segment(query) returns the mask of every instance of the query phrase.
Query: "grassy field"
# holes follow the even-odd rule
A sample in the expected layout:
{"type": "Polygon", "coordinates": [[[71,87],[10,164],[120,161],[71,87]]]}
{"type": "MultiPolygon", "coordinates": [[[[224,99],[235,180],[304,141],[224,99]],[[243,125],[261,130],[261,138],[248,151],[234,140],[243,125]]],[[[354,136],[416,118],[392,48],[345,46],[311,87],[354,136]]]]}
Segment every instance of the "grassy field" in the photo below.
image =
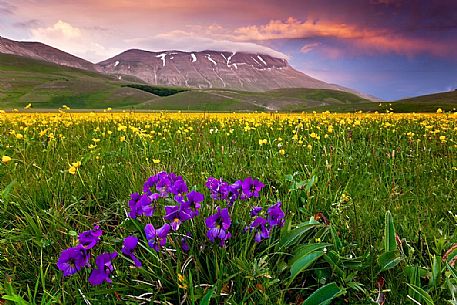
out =
{"type": "Polygon", "coordinates": [[[121,107],[132,106],[158,97],[140,90],[120,86],[127,84],[114,78],[95,73],[67,67],[60,66],[38,60],[4,54],[0,54],[0,109],[23,108],[31,102],[35,108],[51,108],[55,109],[66,105],[72,108],[106,108],[112,106],[121,107]]]}
{"type": "MultiPolygon", "coordinates": [[[[446,304],[456,304],[457,273],[453,266],[457,257],[456,245],[457,205],[457,114],[303,114],[107,113],[58,113],[52,114],[0,113],[0,279],[0,300],[18,304],[134,304],[141,303],[184,304],[325,304],[381,304],[446,304]],[[134,200],[134,211],[146,214],[132,219],[129,194],[143,191],[144,181],[162,171],[181,175],[189,190],[175,191],[189,201],[191,189],[205,196],[197,215],[188,220],[181,214],[168,218],[163,206],[175,206],[187,213],[179,196],[160,197],[141,207],[156,207],[153,216],[147,215],[147,209],[139,211],[134,200]],[[90,264],[71,276],[64,276],[57,263],[64,250],[84,243],[78,234],[91,229],[96,223],[103,232],[93,248],[77,253],[91,254],[90,264]],[[228,189],[240,191],[236,201],[218,200],[205,185],[209,177],[221,178],[230,184],[252,177],[261,181],[265,187],[258,187],[259,197],[247,195],[253,188],[241,189],[235,184],[228,189]],[[176,225],[178,218],[183,220],[178,231],[170,230],[163,246],[145,228],[150,223],[157,229],[166,223],[176,225]],[[231,220],[228,228],[226,220],[216,221],[213,227],[207,218],[217,212],[217,207],[226,208],[231,220]],[[229,230],[231,237],[217,235],[223,246],[208,239],[210,228],[229,230]],[[121,252],[126,236],[136,236],[139,241],[134,252],[121,252]],[[262,207],[260,214],[269,223],[255,226],[250,212],[254,207],[262,207]],[[118,251],[118,255],[111,263],[96,258],[99,254],[118,251]],[[113,282],[94,286],[94,277],[101,272],[113,282]],[[280,200],[285,222],[281,228],[281,213],[268,210],[280,200]],[[142,262],[142,267],[134,268],[132,253],[142,262]],[[183,247],[183,238],[189,249],[183,247]]],[[[171,192],[179,179],[168,178],[165,189],[159,185],[146,190],[171,192]]],[[[220,195],[228,188],[219,187],[220,195]]]]}

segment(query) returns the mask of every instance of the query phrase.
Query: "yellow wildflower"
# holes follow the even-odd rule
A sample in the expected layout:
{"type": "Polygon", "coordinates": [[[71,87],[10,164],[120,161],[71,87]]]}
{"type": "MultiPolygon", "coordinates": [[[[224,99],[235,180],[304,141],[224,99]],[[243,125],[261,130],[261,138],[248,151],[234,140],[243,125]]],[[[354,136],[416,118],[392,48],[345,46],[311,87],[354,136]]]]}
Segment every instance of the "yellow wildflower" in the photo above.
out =
{"type": "Polygon", "coordinates": [[[75,175],[78,169],[81,165],[81,162],[79,161],[77,162],[71,163],[71,165],[68,171],[69,171],[70,174],[75,175]]]}
{"type": "Polygon", "coordinates": [[[2,163],[6,164],[12,160],[12,158],[8,156],[7,157],[6,155],[2,157],[2,163]]]}
{"type": "Polygon", "coordinates": [[[259,145],[261,146],[265,144],[267,144],[267,140],[265,139],[259,139],[259,145]]]}

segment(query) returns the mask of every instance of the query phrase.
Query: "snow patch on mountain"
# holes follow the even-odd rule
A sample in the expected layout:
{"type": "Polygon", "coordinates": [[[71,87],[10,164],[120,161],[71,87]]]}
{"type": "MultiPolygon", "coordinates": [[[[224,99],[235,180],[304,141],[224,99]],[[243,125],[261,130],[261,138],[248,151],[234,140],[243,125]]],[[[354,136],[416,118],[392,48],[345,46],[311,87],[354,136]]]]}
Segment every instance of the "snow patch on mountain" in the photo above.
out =
{"type": "Polygon", "coordinates": [[[161,58],[163,66],[167,65],[166,64],[166,56],[167,54],[165,53],[163,53],[155,56],[158,58],[161,58]]]}
{"type": "Polygon", "coordinates": [[[217,66],[217,62],[213,59],[212,59],[210,54],[206,54],[207,59],[213,63],[213,64],[217,66]]]}

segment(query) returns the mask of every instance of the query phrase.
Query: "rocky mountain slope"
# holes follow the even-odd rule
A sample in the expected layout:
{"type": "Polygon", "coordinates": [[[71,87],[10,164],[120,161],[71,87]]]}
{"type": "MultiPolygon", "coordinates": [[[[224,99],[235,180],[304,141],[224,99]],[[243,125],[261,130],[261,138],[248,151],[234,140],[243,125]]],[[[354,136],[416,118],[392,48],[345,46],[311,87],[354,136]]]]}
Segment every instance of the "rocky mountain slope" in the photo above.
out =
{"type": "Polygon", "coordinates": [[[0,37],[0,53],[21,56],[42,60],[60,65],[92,71],[96,70],[95,64],[57,49],[39,42],[23,42],[15,41],[0,37]]]}
{"type": "Polygon", "coordinates": [[[238,52],[212,51],[192,52],[172,51],[154,52],[132,49],[97,64],[98,70],[105,73],[114,74],[120,77],[127,75],[135,76],[152,85],[167,85],[205,89],[218,88],[251,91],[264,91],[282,88],[299,88],[349,90],[336,85],[329,84],[306,75],[292,68],[285,59],[273,57],[269,55],[238,52]]]}

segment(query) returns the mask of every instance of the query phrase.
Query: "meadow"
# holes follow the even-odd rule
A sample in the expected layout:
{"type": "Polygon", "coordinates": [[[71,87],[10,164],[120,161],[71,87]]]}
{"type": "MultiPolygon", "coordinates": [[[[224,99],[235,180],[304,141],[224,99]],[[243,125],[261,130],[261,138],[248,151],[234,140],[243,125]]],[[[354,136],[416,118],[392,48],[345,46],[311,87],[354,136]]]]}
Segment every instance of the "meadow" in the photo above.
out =
{"type": "Polygon", "coordinates": [[[375,304],[457,304],[457,272],[454,266],[457,259],[457,114],[440,112],[431,114],[357,113],[336,114],[330,113],[152,113],[106,112],[0,113],[0,280],[0,304],[375,304]],[[70,251],[85,257],[62,263],[70,251]],[[204,200],[196,199],[196,193],[204,195],[204,200]],[[194,200],[193,208],[184,206],[194,200]],[[140,204],[140,195],[147,204],[140,204]]]}

